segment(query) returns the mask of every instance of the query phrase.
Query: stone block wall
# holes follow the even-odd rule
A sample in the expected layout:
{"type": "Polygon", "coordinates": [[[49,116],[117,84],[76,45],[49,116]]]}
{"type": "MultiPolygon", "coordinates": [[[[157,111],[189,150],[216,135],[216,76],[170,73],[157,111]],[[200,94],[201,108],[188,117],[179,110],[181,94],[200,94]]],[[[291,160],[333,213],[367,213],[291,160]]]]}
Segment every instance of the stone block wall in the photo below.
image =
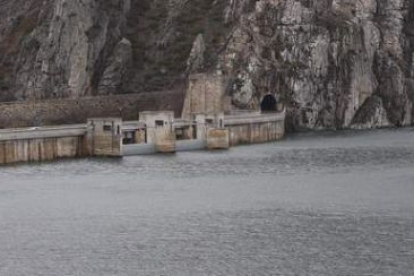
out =
{"type": "Polygon", "coordinates": [[[120,117],[125,120],[137,120],[139,111],[150,110],[171,110],[175,112],[176,116],[180,116],[184,95],[179,91],[171,91],[167,92],[160,92],[136,94],[115,95],[107,96],[84,97],[76,99],[65,99],[47,100],[36,102],[22,102],[6,103],[0,104],[0,128],[10,128],[51,125],[57,125],[77,123],[85,123],[88,118],[107,117],[120,117]]]}
{"type": "Polygon", "coordinates": [[[184,101],[184,105],[182,115],[183,118],[187,119],[191,118],[191,113],[200,113],[211,114],[223,111],[223,102],[225,90],[224,85],[224,80],[222,75],[212,74],[207,74],[202,73],[198,74],[194,74],[189,77],[189,83],[187,93],[184,101]]]}

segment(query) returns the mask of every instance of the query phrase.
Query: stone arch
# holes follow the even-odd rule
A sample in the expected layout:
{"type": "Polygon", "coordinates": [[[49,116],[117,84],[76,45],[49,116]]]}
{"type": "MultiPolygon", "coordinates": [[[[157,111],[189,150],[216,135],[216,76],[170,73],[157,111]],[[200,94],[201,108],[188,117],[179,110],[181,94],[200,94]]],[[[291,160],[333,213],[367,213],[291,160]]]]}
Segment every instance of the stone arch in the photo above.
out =
{"type": "Polygon", "coordinates": [[[269,94],[268,94],[264,96],[260,104],[260,108],[262,112],[276,112],[277,110],[277,103],[276,99],[273,95],[269,94]]]}

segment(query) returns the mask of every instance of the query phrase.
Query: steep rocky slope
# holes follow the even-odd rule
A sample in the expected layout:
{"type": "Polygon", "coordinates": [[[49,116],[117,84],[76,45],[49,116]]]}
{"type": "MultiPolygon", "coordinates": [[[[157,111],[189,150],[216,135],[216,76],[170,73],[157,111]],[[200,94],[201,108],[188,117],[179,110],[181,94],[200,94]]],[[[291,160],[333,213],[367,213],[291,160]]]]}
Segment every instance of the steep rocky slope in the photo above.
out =
{"type": "Polygon", "coordinates": [[[0,0],[0,101],[67,97],[162,90],[184,87],[189,73],[199,71],[224,73],[233,105],[237,108],[257,108],[262,96],[268,93],[276,94],[279,101],[287,105],[289,113],[289,126],[296,128],[336,128],[351,127],[362,128],[379,126],[412,124],[414,93],[413,71],[414,31],[414,3],[409,0],[170,0],[0,0]]]}

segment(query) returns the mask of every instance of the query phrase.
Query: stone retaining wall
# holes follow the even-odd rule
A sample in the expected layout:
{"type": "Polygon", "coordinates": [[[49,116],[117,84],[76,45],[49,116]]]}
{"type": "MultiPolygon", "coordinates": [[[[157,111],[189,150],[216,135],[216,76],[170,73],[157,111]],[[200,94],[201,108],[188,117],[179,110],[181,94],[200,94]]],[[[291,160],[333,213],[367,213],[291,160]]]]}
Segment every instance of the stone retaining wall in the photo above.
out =
{"type": "Polygon", "coordinates": [[[0,104],[0,128],[11,128],[37,126],[52,125],[60,125],[86,122],[88,118],[105,117],[122,117],[123,120],[137,120],[139,111],[154,110],[173,110],[178,117],[181,112],[183,101],[183,94],[179,91],[159,92],[147,93],[104,96],[84,97],[77,99],[47,100],[39,102],[26,102],[4,103],[0,104]]]}

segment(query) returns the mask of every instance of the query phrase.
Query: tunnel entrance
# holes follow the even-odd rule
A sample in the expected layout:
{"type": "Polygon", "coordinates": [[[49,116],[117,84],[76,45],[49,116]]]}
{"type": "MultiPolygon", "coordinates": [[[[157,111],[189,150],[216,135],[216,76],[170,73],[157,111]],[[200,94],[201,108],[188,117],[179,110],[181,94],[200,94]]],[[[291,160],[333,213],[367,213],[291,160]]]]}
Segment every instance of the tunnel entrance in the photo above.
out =
{"type": "Polygon", "coordinates": [[[277,102],[275,97],[273,95],[269,94],[267,94],[263,99],[260,105],[262,113],[263,112],[276,112],[277,110],[277,105],[276,107],[277,102]]]}

